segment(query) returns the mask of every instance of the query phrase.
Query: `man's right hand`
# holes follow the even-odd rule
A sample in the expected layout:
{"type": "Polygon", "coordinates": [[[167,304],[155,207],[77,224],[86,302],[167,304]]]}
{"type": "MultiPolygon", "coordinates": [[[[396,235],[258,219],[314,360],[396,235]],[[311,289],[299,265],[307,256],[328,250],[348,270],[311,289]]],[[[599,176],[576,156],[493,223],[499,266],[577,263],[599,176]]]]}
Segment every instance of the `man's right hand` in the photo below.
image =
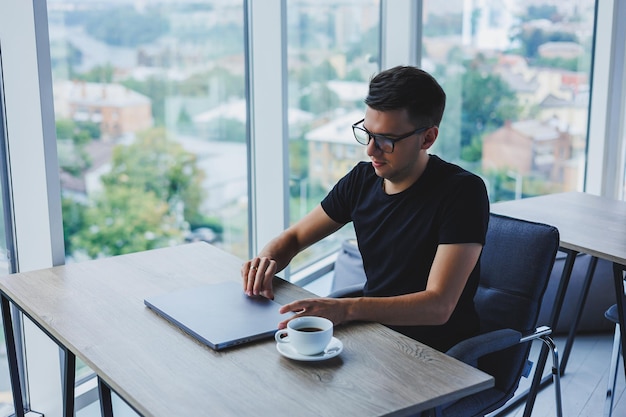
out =
{"type": "Polygon", "coordinates": [[[273,279],[277,268],[276,261],[269,257],[262,256],[258,256],[242,264],[241,272],[243,281],[243,288],[245,293],[249,296],[262,296],[269,299],[274,299],[273,286],[273,279]]]}

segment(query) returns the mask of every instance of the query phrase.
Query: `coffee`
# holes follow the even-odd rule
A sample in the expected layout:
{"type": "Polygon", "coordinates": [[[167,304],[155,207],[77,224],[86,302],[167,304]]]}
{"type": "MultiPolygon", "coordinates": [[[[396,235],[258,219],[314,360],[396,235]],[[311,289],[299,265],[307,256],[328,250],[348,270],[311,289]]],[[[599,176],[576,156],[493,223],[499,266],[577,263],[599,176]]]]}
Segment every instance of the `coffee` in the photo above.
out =
{"type": "Polygon", "coordinates": [[[321,354],[331,341],[333,336],[333,322],[323,317],[307,316],[301,316],[289,321],[285,329],[278,330],[275,334],[275,340],[279,343],[289,343],[298,354],[305,355],[316,355],[321,354]]]}
{"type": "Polygon", "coordinates": [[[302,327],[304,328],[300,328],[294,329],[303,332],[318,332],[323,330],[323,329],[315,327],[302,327]]]}

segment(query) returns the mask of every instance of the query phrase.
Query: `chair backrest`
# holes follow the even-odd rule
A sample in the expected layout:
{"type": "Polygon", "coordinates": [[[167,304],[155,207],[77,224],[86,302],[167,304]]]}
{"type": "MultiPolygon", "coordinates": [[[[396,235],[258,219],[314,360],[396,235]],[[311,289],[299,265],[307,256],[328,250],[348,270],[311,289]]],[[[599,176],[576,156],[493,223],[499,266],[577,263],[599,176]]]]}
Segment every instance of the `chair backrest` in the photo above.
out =
{"type": "MultiPolygon", "coordinates": [[[[534,330],[538,324],[545,325],[550,323],[537,323],[541,302],[546,289],[559,245],[559,232],[555,227],[494,214],[490,214],[486,243],[481,254],[480,264],[481,272],[479,286],[475,298],[475,304],[480,320],[482,333],[505,328],[509,328],[523,332],[534,330]]],[[[479,368],[495,377],[496,387],[502,391],[513,393],[517,387],[528,357],[530,343],[525,343],[487,356],[479,361],[479,368]]]]}

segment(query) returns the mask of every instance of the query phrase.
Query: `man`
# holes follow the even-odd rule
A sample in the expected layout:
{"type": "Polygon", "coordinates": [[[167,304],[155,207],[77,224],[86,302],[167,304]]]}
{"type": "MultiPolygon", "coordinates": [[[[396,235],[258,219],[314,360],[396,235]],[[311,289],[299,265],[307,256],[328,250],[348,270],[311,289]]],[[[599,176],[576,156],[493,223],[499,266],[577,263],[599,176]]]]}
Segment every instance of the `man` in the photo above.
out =
{"type": "MultiPolygon", "coordinates": [[[[366,145],[370,162],[360,162],[338,183],[315,209],[266,245],[256,257],[244,263],[241,270],[246,294],[273,298],[272,280],[275,274],[285,268],[294,256],[307,247],[336,231],[349,221],[353,222],[367,278],[363,297],[342,299],[320,298],[299,300],[283,306],[281,312],[296,312],[295,316],[312,315],[327,317],[336,325],[354,320],[378,322],[442,351],[478,332],[478,320],[473,303],[479,277],[479,258],[485,239],[489,215],[489,203],[484,183],[480,178],[427,152],[437,139],[446,99],[444,91],[433,77],[418,68],[403,66],[385,70],[372,78],[365,102],[367,106],[364,119],[352,126],[357,142],[366,145]]],[[[286,327],[286,320],[279,327],[286,327]]]]}

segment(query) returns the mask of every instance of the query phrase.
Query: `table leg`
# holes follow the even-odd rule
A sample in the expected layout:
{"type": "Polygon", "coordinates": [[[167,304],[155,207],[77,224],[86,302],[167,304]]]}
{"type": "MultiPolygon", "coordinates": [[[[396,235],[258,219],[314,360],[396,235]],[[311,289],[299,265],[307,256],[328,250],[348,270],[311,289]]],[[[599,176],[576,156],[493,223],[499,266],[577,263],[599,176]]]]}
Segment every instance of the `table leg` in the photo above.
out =
{"type": "MultiPolygon", "coordinates": [[[[622,355],[626,357],[626,290],[625,286],[626,282],[626,278],[623,273],[626,272],[626,265],[622,265],[617,263],[613,263],[614,278],[615,284],[616,298],[619,322],[621,335],[622,355]]],[[[626,361],[622,361],[624,364],[624,371],[626,376],[626,361]]]]}
{"type": "Polygon", "coordinates": [[[99,394],[100,404],[101,413],[102,417],[113,417],[112,400],[111,391],[108,385],[98,376],[98,390],[99,394]]]}
{"type": "Polygon", "coordinates": [[[576,314],[572,322],[564,348],[560,365],[560,371],[561,377],[565,372],[566,366],[570,355],[574,340],[582,315],[591,284],[594,275],[598,260],[598,258],[592,256],[590,260],[580,296],[575,310],[576,314]]]}
{"type": "Polygon", "coordinates": [[[0,299],[2,317],[5,336],[5,340],[10,377],[13,400],[15,412],[17,417],[25,417],[22,393],[22,389],[19,371],[16,347],[11,312],[10,303],[4,294],[1,294],[0,299]]]}
{"type": "MultiPolygon", "coordinates": [[[[551,374],[542,379],[543,373],[550,349],[544,343],[542,345],[530,388],[512,398],[509,402],[494,414],[494,417],[506,416],[511,410],[519,405],[526,399],[526,403],[523,416],[528,417],[531,415],[538,391],[552,382],[553,375],[551,374]]],[[[566,292],[572,273],[575,260],[579,252],[570,249],[560,248],[560,251],[566,253],[566,258],[558,287],[555,296],[555,300],[549,321],[552,329],[556,328],[564,301],[566,292]]]]}
{"type": "Polygon", "coordinates": [[[63,383],[63,415],[66,417],[74,417],[75,401],[75,372],[76,358],[74,354],[66,348],[62,348],[63,354],[63,377],[62,375],[63,383]]]}
{"type": "MultiPolygon", "coordinates": [[[[566,291],[569,284],[574,263],[579,252],[567,249],[559,249],[567,254],[558,288],[556,293],[555,300],[550,319],[550,325],[554,330],[557,326],[566,291]]],[[[529,391],[527,394],[527,399],[523,417],[530,417],[536,398],[538,392],[544,382],[541,380],[549,352],[549,348],[544,344],[541,349],[534,374],[532,383],[529,391]]],[[[546,377],[551,381],[552,375],[546,377]]]]}

